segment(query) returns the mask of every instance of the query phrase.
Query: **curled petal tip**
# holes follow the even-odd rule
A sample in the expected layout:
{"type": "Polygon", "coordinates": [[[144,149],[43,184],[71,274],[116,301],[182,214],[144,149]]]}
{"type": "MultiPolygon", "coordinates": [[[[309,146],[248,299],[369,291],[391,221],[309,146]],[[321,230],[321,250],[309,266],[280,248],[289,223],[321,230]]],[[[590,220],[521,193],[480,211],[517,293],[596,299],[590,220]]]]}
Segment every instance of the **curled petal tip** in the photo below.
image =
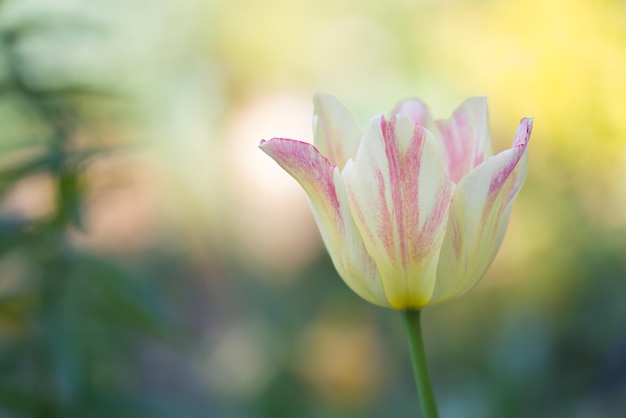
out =
{"type": "Polygon", "coordinates": [[[301,141],[284,138],[276,137],[275,138],[271,138],[267,140],[266,139],[262,139],[258,145],[259,148],[263,149],[275,147],[280,147],[281,145],[282,144],[292,142],[303,142],[301,141]]]}
{"type": "Polygon", "coordinates": [[[392,115],[398,116],[399,115],[404,115],[410,119],[415,124],[419,124],[424,126],[428,126],[432,124],[432,117],[427,105],[417,98],[402,100],[392,111],[392,115]]]}
{"type": "Polygon", "coordinates": [[[534,118],[532,117],[525,117],[521,119],[520,124],[521,124],[527,127],[526,128],[529,134],[532,129],[534,118]]]}
{"type": "Polygon", "coordinates": [[[258,148],[267,154],[272,156],[273,151],[280,150],[284,143],[291,140],[279,138],[271,138],[267,140],[263,138],[258,145],[258,148]]]}
{"type": "Polygon", "coordinates": [[[532,131],[533,123],[533,117],[528,117],[521,119],[520,124],[516,133],[513,145],[516,146],[524,146],[528,143],[532,131]]]}

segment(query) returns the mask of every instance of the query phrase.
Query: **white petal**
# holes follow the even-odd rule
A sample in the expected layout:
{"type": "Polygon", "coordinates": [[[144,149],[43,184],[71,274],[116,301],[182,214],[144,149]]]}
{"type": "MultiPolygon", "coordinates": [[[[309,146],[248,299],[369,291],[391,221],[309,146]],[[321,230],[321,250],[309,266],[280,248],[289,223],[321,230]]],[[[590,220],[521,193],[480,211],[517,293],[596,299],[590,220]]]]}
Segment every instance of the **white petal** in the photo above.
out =
{"type": "Polygon", "coordinates": [[[505,233],[513,203],[524,181],[527,169],[527,145],[532,127],[532,119],[523,119],[521,123],[512,148],[490,158],[465,176],[457,186],[453,196],[452,207],[437,272],[437,280],[431,304],[439,303],[458,296],[470,290],[482,277],[492,262],[499,248],[505,233]]]}
{"type": "Polygon", "coordinates": [[[367,252],[351,217],[344,184],[338,169],[334,166],[311,144],[293,140],[276,138],[261,143],[260,148],[270,156],[300,183],[310,199],[314,214],[325,245],[340,276],[353,291],[366,300],[377,305],[388,306],[378,271],[374,261],[367,252]]]}
{"type": "Polygon", "coordinates": [[[331,95],[314,95],[314,111],[313,122],[314,142],[316,147],[322,155],[325,155],[332,164],[342,169],[348,159],[355,156],[363,134],[361,129],[357,125],[351,113],[338,101],[331,95]]]}
{"type": "Polygon", "coordinates": [[[374,119],[367,129],[354,161],[349,160],[342,173],[346,183],[351,212],[369,253],[374,258],[379,269],[386,295],[391,306],[396,309],[418,309],[426,305],[433,291],[437,260],[443,239],[454,184],[446,176],[441,161],[440,149],[436,139],[421,125],[412,123],[406,116],[400,115],[387,121],[382,116],[374,119]]]}
{"type": "Polygon", "coordinates": [[[418,98],[404,100],[397,105],[392,112],[392,115],[406,115],[414,124],[418,123],[430,130],[434,126],[434,121],[427,105],[418,98]]]}
{"type": "Polygon", "coordinates": [[[487,101],[486,97],[474,97],[466,100],[456,109],[451,118],[437,121],[436,124],[446,150],[446,168],[451,178],[457,183],[468,173],[492,155],[492,149],[488,118],[487,101]]]}

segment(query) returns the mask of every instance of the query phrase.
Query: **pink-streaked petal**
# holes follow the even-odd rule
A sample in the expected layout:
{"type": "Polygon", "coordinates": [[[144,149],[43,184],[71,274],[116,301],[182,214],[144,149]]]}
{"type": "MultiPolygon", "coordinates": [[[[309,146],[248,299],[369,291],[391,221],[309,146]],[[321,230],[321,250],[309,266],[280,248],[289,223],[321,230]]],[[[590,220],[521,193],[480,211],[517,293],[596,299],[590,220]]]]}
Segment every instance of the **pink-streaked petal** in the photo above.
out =
{"type": "Polygon", "coordinates": [[[514,200],[523,184],[527,170],[527,145],[532,128],[532,119],[524,118],[520,124],[512,148],[490,158],[463,178],[457,186],[454,195],[445,238],[441,252],[437,273],[437,280],[431,304],[439,303],[458,296],[470,290],[485,273],[495,257],[505,233],[514,200]]]}
{"type": "Polygon", "coordinates": [[[392,115],[404,115],[410,119],[415,124],[417,123],[429,129],[434,125],[434,121],[427,105],[417,98],[402,100],[392,111],[392,115]]]}
{"type": "Polygon", "coordinates": [[[314,112],[313,121],[314,143],[316,147],[322,154],[326,156],[331,163],[342,169],[348,159],[353,158],[356,154],[363,132],[357,125],[351,113],[338,101],[333,96],[317,94],[314,97],[314,112]]]}
{"type": "Polygon", "coordinates": [[[446,167],[451,179],[457,183],[468,173],[492,155],[492,149],[488,118],[487,101],[486,97],[474,97],[466,100],[458,107],[449,119],[436,121],[437,128],[445,146],[446,154],[446,167]]]}
{"type": "MultiPolygon", "coordinates": [[[[323,239],[338,272],[348,286],[356,293],[370,302],[385,307],[390,307],[375,260],[370,255],[365,248],[363,240],[353,220],[348,201],[347,191],[339,169],[335,169],[334,173],[337,195],[340,202],[341,216],[343,223],[343,229],[334,234],[328,234],[323,239]]],[[[320,219],[317,225],[321,225],[320,219]]]]}
{"type": "Polygon", "coordinates": [[[384,292],[379,274],[374,261],[367,252],[351,217],[345,187],[339,170],[324,157],[313,145],[303,142],[286,139],[275,138],[268,141],[262,141],[259,147],[271,157],[293,177],[304,189],[310,200],[314,215],[326,247],[340,276],[353,291],[369,302],[383,306],[389,306],[384,292]]]}
{"type": "Polygon", "coordinates": [[[443,240],[454,184],[446,175],[441,162],[441,150],[434,136],[421,125],[412,123],[404,114],[387,120],[381,116],[374,119],[367,129],[354,161],[349,160],[342,173],[347,189],[351,212],[362,237],[368,252],[376,261],[389,304],[396,309],[419,309],[427,304],[433,291],[438,255],[443,240]]]}

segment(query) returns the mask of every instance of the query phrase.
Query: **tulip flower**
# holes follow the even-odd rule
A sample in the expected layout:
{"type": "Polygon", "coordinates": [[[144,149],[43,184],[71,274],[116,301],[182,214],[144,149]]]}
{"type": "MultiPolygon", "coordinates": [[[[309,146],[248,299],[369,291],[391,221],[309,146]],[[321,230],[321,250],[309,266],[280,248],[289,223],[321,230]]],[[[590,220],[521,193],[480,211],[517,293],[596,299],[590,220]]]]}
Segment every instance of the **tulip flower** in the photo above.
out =
{"type": "Polygon", "coordinates": [[[532,118],[522,118],[511,148],[492,156],[486,97],[469,98],[446,120],[434,120],[425,104],[416,98],[403,101],[386,117],[381,115],[373,118],[363,133],[349,113],[333,96],[317,95],[314,99],[315,109],[313,124],[315,145],[290,139],[277,138],[261,142],[260,147],[301,184],[308,196],[325,245],[340,276],[355,293],[374,304],[399,310],[416,310],[460,296],[470,290],[486,272],[501,244],[508,222],[513,202],[523,183],[527,168],[527,146],[532,126],[532,118]]]}
{"type": "Polygon", "coordinates": [[[486,97],[471,98],[462,103],[448,120],[434,120],[425,104],[416,98],[403,101],[387,116],[375,116],[364,131],[359,128],[348,111],[332,96],[319,95],[314,98],[315,109],[313,121],[314,145],[281,137],[261,142],[260,147],[301,184],[310,199],[314,215],[326,247],[339,274],[353,291],[369,302],[402,311],[408,336],[415,377],[425,418],[438,418],[437,408],[427,369],[420,320],[421,309],[459,296],[470,290],[486,272],[501,245],[514,201],[523,183],[527,169],[527,147],[532,127],[532,118],[522,118],[511,148],[496,155],[492,155],[486,97]]]}

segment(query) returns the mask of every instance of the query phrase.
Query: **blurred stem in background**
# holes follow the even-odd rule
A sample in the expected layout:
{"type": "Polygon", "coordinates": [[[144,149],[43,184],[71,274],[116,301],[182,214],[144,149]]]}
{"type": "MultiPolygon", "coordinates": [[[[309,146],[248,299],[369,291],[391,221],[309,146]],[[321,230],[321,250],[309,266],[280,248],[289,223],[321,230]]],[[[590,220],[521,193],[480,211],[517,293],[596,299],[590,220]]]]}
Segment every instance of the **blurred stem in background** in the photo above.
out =
{"type": "Polygon", "coordinates": [[[59,341],[68,337],[62,315],[62,304],[72,267],[70,246],[67,235],[69,228],[82,226],[80,215],[82,203],[82,194],[80,188],[80,166],[87,154],[74,151],[71,143],[80,119],[75,109],[61,97],[32,89],[24,78],[20,60],[16,53],[16,44],[19,40],[20,31],[5,32],[1,34],[1,51],[7,64],[9,76],[3,91],[17,96],[48,130],[48,137],[44,139],[45,149],[44,153],[19,167],[2,171],[3,183],[2,192],[7,192],[14,184],[35,173],[43,172],[51,177],[56,197],[56,206],[49,218],[25,223],[20,230],[15,231],[14,240],[4,243],[9,248],[23,239],[28,241],[36,236],[31,242],[35,245],[36,254],[40,256],[41,273],[35,289],[36,301],[32,315],[32,334],[30,340],[33,370],[32,379],[32,391],[35,401],[32,405],[34,416],[45,418],[60,417],[64,415],[64,402],[57,359],[59,341]]]}

